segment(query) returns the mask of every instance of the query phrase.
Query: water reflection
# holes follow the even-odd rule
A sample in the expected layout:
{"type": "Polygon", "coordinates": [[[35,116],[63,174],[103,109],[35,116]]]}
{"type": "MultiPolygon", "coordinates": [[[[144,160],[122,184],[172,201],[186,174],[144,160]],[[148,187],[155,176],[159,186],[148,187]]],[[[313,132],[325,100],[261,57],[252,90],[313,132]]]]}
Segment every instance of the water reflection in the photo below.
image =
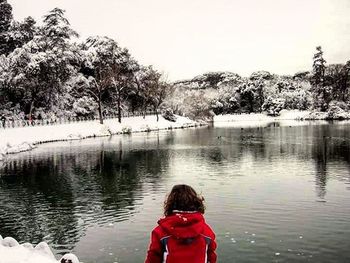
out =
{"type": "Polygon", "coordinates": [[[67,232],[77,229],[77,219],[73,213],[74,205],[74,187],[69,176],[62,171],[62,167],[58,164],[56,158],[48,157],[46,159],[38,160],[22,160],[19,164],[16,161],[8,163],[3,170],[4,175],[1,178],[1,196],[2,224],[0,224],[1,231],[5,235],[11,235],[20,240],[37,241],[44,239],[47,232],[51,234],[50,240],[58,244],[64,244],[77,242],[77,238],[75,234],[67,236],[67,232]]]}
{"type": "MultiPolygon", "coordinates": [[[[323,199],[326,194],[326,189],[328,177],[328,163],[344,162],[350,167],[350,136],[348,131],[350,127],[347,123],[339,124],[295,126],[285,126],[279,127],[279,124],[271,123],[266,126],[260,127],[237,128],[233,131],[232,129],[222,128],[218,129],[220,135],[218,137],[224,146],[218,149],[214,159],[210,151],[207,154],[208,159],[213,160],[217,159],[222,161],[224,155],[233,161],[240,160],[245,155],[250,155],[254,160],[254,162],[272,162],[276,158],[282,161],[291,157],[296,157],[301,160],[313,160],[315,165],[315,176],[316,190],[318,197],[323,199]]],[[[348,177],[348,174],[343,175],[348,177]]]]}
{"type": "Polygon", "coordinates": [[[51,149],[51,151],[39,156],[33,156],[29,153],[22,154],[22,158],[13,158],[7,162],[1,170],[0,185],[0,233],[4,236],[12,236],[19,240],[37,243],[44,240],[51,244],[61,254],[73,249],[74,246],[84,234],[87,227],[93,225],[107,225],[119,221],[126,220],[134,212],[135,202],[142,197],[142,183],[146,181],[153,184],[161,184],[161,174],[166,168],[168,161],[167,153],[160,149],[142,150],[129,151],[123,149],[123,145],[119,142],[117,150],[106,150],[102,144],[100,149],[92,150],[89,146],[85,149],[69,149],[59,150],[51,149]]]}
{"type": "MultiPolygon", "coordinates": [[[[150,191],[156,192],[177,180],[190,180],[210,188],[209,178],[219,181],[223,184],[212,190],[213,197],[231,195],[233,191],[224,192],[225,183],[232,183],[233,177],[238,175],[247,177],[252,174],[265,175],[269,173],[280,180],[290,180],[290,171],[278,166],[292,167],[294,175],[309,177],[318,199],[326,200],[327,194],[327,185],[331,179],[349,182],[350,152],[350,127],[348,123],[338,123],[323,125],[281,125],[281,123],[270,123],[255,127],[216,127],[124,136],[86,140],[78,142],[51,144],[44,145],[33,151],[10,157],[0,170],[0,233],[4,236],[12,236],[19,240],[37,243],[42,240],[49,242],[59,254],[74,248],[86,234],[90,226],[107,227],[111,224],[128,220],[140,210],[136,208],[148,205],[143,200],[148,196],[150,191]],[[289,163],[295,160],[303,167],[294,167],[289,163]],[[181,178],[170,178],[181,174],[181,178]]],[[[220,210],[215,213],[231,213],[232,204],[222,208],[218,203],[220,210]]],[[[270,204],[260,210],[262,211],[279,210],[270,204]]],[[[268,179],[264,179],[268,189],[276,186],[268,179]]],[[[257,189],[254,195],[265,195],[264,189],[257,189]]],[[[240,200],[243,204],[241,209],[250,209],[243,205],[248,200],[240,200]]],[[[148,211],[152,212],[157,209],[152,207],[148,211]]],[[[245,210],[241,214],[250,212],[245,210]]]]}
{"type": "Polygon", "coordinates": [[[328,178],[328,167],[329,163],[342,161],[346,162],[349,167],[350,163],[350,140],[348,132],[340,126],[330,125],[325,125],[313,130],[314,137],[314,141],[312,149],[312,158],[315,162],[316,172],[316,191],[319,198],[324,199],[326,194],[326,189],[328,178]]]}

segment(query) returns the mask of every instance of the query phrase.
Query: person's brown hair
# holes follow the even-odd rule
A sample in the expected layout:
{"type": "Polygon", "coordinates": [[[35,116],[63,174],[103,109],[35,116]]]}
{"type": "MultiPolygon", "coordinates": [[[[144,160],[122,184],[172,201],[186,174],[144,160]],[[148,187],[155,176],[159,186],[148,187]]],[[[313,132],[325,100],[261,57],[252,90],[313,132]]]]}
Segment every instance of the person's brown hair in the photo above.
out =
{"type": "Polygon", "coordinates": [[[184,184],[174,185],[171,191],[167,196],[164,203],[164,215],[167,216],[172,214],[173,210],[186,211],[196,211],[204,214],[205,210],[204,202],[204,198],[196,193],[196,191],[190,186],[184,184]]]}

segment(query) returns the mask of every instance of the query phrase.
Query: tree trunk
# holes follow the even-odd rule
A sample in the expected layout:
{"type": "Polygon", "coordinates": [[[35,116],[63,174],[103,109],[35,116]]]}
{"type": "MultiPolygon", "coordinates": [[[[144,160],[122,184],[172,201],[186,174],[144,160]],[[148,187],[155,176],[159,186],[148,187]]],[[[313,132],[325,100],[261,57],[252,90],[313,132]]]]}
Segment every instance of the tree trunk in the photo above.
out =
{"type": "Polygon", "coordinates": [[[118,110],[118,122],[121,123],[121,97],[119,93],[118,94],[117,104],[118,110]]]}
{"type": "Polygon", "coordinates": [[[102,110],[102,106],[101,99],[99,99],[98,102],[98,110],[99,116],[100,124],[103,124],[103,119],[102,110]]]}
{"type": "Polygon", "coordinates": [[[134,103],[131,103],[131,111],[133,115],[135,111],[135,107],[134,103]]]}
{"type": "Polygon", "coordinates": [[[157,107],[154,107],[155,112],[156,116],[157,122],[159,121],[159,117],[157,109],[157,107]]]}
{"type": "Polygon", "coordinates": [[[32,100],[30,104],[29,112],[28,116],[28,120],[32,121],[32,114],[34,107],[34,100],[32,100]]]}
{"type": "Polygon", "coordinates": [[[146,107],[147,109],[145,101],[143,101],[143,107],[142,105],[143,115],[144,120],[146,116],[146,107]]]}
{"type": "Polygon", "coordinates": [[[252,113],[254,110],[254,98],[251,98],[249,102],[249,113],[252,113]]]}

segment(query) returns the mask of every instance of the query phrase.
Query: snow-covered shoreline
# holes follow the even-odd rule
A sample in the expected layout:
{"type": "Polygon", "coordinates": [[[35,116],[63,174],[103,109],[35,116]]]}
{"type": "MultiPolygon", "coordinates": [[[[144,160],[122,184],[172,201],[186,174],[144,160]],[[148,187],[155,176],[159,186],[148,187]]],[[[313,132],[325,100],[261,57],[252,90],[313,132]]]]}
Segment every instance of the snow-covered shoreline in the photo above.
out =
{"type": "MultiPolygon", "coordinates": [[[[177,116],[176,122],[169,121],[160,116],[158,123],[153,115],[144,117],[130,117],[122,119],[122,123],[118,123],[117,119],[110,119],[104,120],[104,124],[100,124],[97,120],[93,121],[77,122],[65,124],[3,129],[0,129],[0,161],[5,159],[7,154],[12,154],[30,150],[36,148],[39,144],[57,141],[79,140],[86,138],[108,136],[117,134],[141,132],[146,132],[160,130],[195,127],[204,124],[192,120],[186,117],[177,116]]],[[[296,126],[298,121],[303,120],[323,120],[327,119],[325,114],[321,115],[309,111],[289,110],[282,110],[279,116],[273,117],[262,113],[217,115],[213,117],[214,126],[248,126],[273,122],[288,122],[287,125],[292,125],[291,120],[296,126]]]]}
{"type": "Polygon", "coordinates": [[[123,118],[121,124],[115,119],[108,119],[104,121],[104,124],[101,124],[97,121],[90,121],[74,123],[45,126],[25,127],[20,128],[2,129],[0,131],[0,160],[4,159],[7,154],[12,154],[30,150],[34,148],[39,144],[56,141],[78,140],[86,138],[107,136],[124,133],[145,132],[160,130],[195,127],[200,125],[199,123],[191,120],[189,118],[178,116],[175,122],[168,121],[161,116],[159,116],[159,120],[157,123],[156,116],[152,116],[123,118]]]}
{"type": "Polygon", "coordinates": [[[302,120],[306,118],[310,115],[310,111],[288,110],[282,110],[279,116],[273,117],[262,113],[242,114],[236,114],[230,115],[230,114],[214,116],[214,120],[213,118],[214,123],[221,122],[232,122],[251,121],[268,122],[272,121],[289,120],[302,120]]]}
{"type": "Polygon", "coordinates": [[[289,110],[282,110],[279,116],[269,116],[263,113],[239,114],[232,114],[220,115],[214,116],[214,123],[223,122],[233,122],[250,121],[269,122],[274,121],[295,120],[304,120],[308,121],[321,120],[346,120],[350,119],[350,113],[343,110],[339,110],[335,112],[325,112],[311,111],[289,110]]]}
{"type": "Polygon", "coordinates": [[[32,244],[28,243],[19,244],[14,238],[10,237],[5,237],[4,240],[0,234],[0,263],[62,263],[79,263],[78,259],[75,255],[71,253],[64,255],[58,262],[54,255],[47,243],[43,242],[39,243],[34,247],[32,244]]]}
{"type": "Polygon", "coordinates": [[[340,111],[336,114],[331,114],[327,112],[307,111],[291,110],[282,110],[279,116],[269,116],[262,113],[242,114],[222,115],[218,115],[213,118],[213,123],[215,127],[236,127],[245,128],[262,126],[266,126],[272,123],[277,122],[279,123],[279,126],[296,126],[314,124],[327,124],[332,120],[350,120],[350,113],[344,111],[340,111]]]}

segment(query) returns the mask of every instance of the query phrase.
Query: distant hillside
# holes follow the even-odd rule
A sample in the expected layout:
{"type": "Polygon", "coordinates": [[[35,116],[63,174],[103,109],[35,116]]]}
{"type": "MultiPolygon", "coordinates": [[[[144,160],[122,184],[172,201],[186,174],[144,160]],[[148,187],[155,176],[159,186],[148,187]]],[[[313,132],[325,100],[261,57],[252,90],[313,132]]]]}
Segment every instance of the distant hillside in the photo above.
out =
{"type": "Polygon", "coordinates": [[[188,80],[182,80],[174,82],[175,86],[180,87],[187,87],[191,89],[196,89],[217,88],[223,85],[236,85],[240,83],[242,83],[242,77],[235,73],[229,72],[209,72],[202,75],[197,76],[192,79],[188,80]]]}
{"type": "Polygon", "coordinates": [[[244,83],[244,82],[262,80],[270,82],[287,81],[294,81],[298,82],[303,81],[308,81],[310,73],[307,71],[303,72],[299,72],[292,76],[282,76],[271,73],[267,71],[261,71],[253,72],[248,78],[242,77],[236,73],[230,72],[222,72],[210,72],[197,76],[192,79],[175,81],[173,84],[176,88],[197,89],[207,89],[209,88],[216,89],[227,86],[238,86],[244,83]]]}
{"type": "Polygon", "coordinates": [[[173,109],[176,113],[185,115],[195,119],[205,119],[216,114],[243,113],[258,112],[264,111],[272,115],[277,115],[281,109],[293,109],[304,110],[310,108],[312,101],[311,86],[310,82],[311,74],[308,72],[300,72],[292,76],[281,76],[265,71],[258,71],[253,73],[248,77],[242,77],[236,73],[228,72],[210,72],[197,76],[192,79],[173,82],[173,92],[168,97],[165,103],[167,107],[173,109]]]}

